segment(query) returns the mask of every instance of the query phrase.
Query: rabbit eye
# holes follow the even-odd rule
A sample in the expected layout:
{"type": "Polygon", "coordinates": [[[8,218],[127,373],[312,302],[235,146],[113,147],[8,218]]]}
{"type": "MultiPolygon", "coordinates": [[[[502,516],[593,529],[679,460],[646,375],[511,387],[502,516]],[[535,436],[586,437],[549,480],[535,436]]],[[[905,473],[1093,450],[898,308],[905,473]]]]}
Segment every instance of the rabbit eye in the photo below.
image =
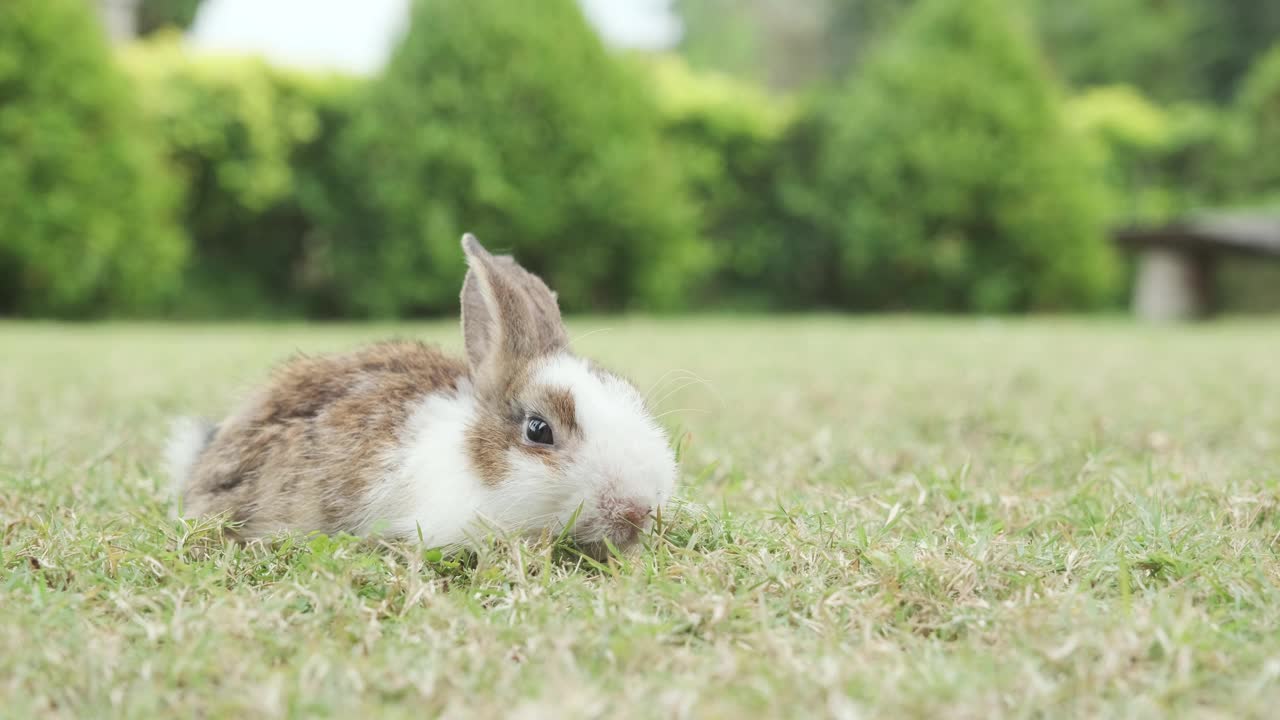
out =
{"type": "Polygon", "coordinates": [[[526,436],[529,441],[537,444],[546,445],[552,445],[554,441],[553,436],[552,428],[546,421],[539,417],[530,417],[526,424],[526,436]]]}

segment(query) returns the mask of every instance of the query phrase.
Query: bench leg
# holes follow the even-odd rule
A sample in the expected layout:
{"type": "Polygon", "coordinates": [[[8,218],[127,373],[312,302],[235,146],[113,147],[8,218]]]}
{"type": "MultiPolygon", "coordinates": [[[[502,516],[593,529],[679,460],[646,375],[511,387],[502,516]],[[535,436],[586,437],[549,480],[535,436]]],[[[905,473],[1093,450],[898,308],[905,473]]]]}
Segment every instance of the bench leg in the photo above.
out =
{"type": "Polygon", "coordinates": [[[1133,300],[1134,311],[1140,319],[1160,322],[1183,321],[1205,316],[1209,312],[1211,271],[1208,259],[1196,253],[1170,248],[1147,248],[1140,251],[1133,300]]]}

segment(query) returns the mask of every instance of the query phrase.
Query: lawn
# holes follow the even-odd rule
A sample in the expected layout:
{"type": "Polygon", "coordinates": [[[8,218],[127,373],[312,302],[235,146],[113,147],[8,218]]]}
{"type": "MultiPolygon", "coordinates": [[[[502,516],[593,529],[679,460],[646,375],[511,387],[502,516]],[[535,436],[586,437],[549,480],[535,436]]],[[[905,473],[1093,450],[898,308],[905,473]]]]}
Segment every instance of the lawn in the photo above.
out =
{"type": "Polygon", "coordinates": [[[322,351],[390,335],[425,337],[460,347],[456,323],[404,326],[196,326],[0,324],[0,715],[176,717],[369,716],[659,717],[822,716],[838,717],[1271,717],[1280,702],[1280,321],[1250,320],[1181,328],[1144,328],[1121,321],[792,318],[580,319],[569,323],[579,348],[657,390],[664,419],[683,440],[684,501],[647,545],[606,569],[578,566],[544,546],[499,542],[460,563],[408,546],[380,547],[344,539],[298,538],[245,547],[217,542],[217,527],[171,520],[158,454],[166,418],[177,413],[219,414],[273,363],[295,350],[322,351]]]}

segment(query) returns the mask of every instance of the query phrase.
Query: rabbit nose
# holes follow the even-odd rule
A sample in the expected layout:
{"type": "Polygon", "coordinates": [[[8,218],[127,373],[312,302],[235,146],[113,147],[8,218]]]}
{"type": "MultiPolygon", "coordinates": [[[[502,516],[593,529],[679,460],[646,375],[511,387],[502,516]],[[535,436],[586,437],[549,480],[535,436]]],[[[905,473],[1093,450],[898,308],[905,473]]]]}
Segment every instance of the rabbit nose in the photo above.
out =
{"type": "Polygon", "coordinates": [[[623,501],[619,507],[617,512],[619,518],[628,524],[638,528],[643,527],[646,522],[654,510],[649,504],[637,500],[623,501]]]}

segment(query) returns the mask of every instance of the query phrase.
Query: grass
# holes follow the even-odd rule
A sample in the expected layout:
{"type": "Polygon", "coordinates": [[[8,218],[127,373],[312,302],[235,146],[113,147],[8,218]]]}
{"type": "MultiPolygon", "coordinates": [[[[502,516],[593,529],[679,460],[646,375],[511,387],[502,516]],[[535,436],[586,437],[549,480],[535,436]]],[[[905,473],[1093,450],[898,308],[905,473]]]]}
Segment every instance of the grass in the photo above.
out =
{"type": "Polygon", "coordinates": [[[1119,320],[704,319],[576,321],[580,349],[650,385],[680,367],[708,380],[676,391],[663,404],[673,428],[685,432],[683,505],[646,547],[605,568],[576,567],[537,545],[495,543],[470,562],[454,563],[411,546],[375,547],[344,539],[298,537],[246,548],[219,543],[216,527],[169,520],[157,452],[166,417],[181,412],[219,413],[272,363],[295,349],[333,350],[392,334],[428,337],[458,347],[455,323],[402,327],[0,325],[0,715],[67,717],[481,716],[652,717],[824,716],[838,717],[1273,717],[1280,689],[1280,325],[1263,319],[1172,329],[1139,328],[1119,320]]]}

